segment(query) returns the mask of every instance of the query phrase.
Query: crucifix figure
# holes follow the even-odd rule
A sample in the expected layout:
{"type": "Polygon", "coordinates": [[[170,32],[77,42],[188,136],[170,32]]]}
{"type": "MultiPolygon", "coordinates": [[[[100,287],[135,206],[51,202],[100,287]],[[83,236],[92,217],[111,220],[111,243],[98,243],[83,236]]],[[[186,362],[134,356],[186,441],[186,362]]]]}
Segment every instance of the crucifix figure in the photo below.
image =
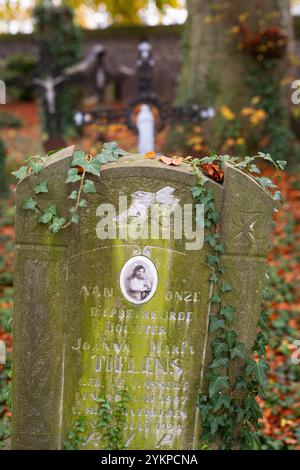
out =
{"type": "Polygon", "coordinates": [[[45,150],[47,151],[66,146],[61,134],[61,118],[57,101],[57,88],[66,81],[66,76],[62,74],[56,77],[34,78],[32,82],[40,88],[44,112],[45,124],[45,129],[48,137],[44,143],[45,150]]]}
{"type": "Polygon", "coordinates": [[[34,77],[33,82],[44,90],[44,96],[46,101],[49,114],[53,115],[56,111],[56,93],[55,88],[66,80],[66,78],[63,74],[55,78],[53,78],[49,77],[45,79],[35,78],[34,77]]]}

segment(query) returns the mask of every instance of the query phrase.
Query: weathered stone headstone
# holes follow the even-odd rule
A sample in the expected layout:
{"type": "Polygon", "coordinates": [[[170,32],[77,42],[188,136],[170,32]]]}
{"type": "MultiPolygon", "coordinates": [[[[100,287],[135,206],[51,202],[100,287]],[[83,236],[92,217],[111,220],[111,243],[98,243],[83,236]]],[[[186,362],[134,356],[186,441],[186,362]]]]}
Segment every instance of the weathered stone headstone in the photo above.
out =
{"type": "MultiPolygon", "coordinates": [[[[147,160],[140,156],[129,156],[104,167],[100,178],[94,177],[97,192],[89,195],[89,207],[83,211],[79,226],[73,225],[55,235],[50,234],[37,220],[36,214],[21,209],[23,199],[30,194],[31,186],[27,178],[19,184],[17,194],[17,233],[14,330],[13,428],[12,437],[13,449],[60,449],[78,417],[85,416],[84,449],[104,449],[103,429],[98,426],[99,399],[105,399],[113,409],[126,389],[128,393],[125,414],[125,444],[130,449],[196,449],[199,443],[200,423],[198,412],[198,393],[203,388],[208,349],[208,325],[212,290],[211,275],[214,269],[206,264],[207,247],[193,249],[190,226],[181,239],[174,226],[168,239],[168,214],[194,202],[190,191],[195,181],[186,164],[171,168],[156,160],[147,160]],[[138,224],[150,208],[158,217],[163,206],[164,218],[160,220],[165,238],[134,238],[133,231],[127,240],[123,232],[132,224],[138,224]],[[111,238],[101,238],[106,215],[110,223],[106,228],[111,238]],[[128,207],[120,206],[120,196],[128,197],[128,207]],[[116,213],[108,215],[112,207],[116,207],[116,213]],[[116,239],[112,227],[118,227],[116,239]]],[[[239,309],[237,329],[248,349],[252,347],[259,315],[266,254],[273,209],[271,197],[244,174],[227,164],[223,186],[211,180],[207,183],[214,193],[216,208],[222,213],[221,232],[226,251],[224,258],[233,287],[231,303],[239,309]]],[[[50,192],[40,197],[43,207],[55,200],[62,213],[67,212],[66,204],[69,188],[65,183],[66,173],[70,165],[70,157],[54,158],[37,178],[47,178],[50,192]]]]}

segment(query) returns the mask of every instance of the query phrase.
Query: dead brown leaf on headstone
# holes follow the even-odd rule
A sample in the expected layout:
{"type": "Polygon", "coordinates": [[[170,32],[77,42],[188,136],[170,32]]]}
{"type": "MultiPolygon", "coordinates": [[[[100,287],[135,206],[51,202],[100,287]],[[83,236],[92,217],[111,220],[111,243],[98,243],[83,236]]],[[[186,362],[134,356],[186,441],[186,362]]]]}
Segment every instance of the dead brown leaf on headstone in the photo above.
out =
{"type": "Polygon", "coordinates": [[[172,165],[177,166],[179,166],[181,164],[182,160],[182,158],[181,157],[173,156],[172,159],[172,165]]]}
{"type": "Polygon", "coordinates": [[[170,157],[164,156],[160,156],[159,160],[165,164],[167,165],[171,165],[172,161],[172,158],[170,157]]]}
{"type": "Polygon", "coordinates": [[[205,174],[217,182],[222,182],[224,177],[224,174],[220,167],[217,165],[209,163],[205,163],[207,164],[201,164],[201,168],[205,174]]]}
{"type": "Polygon", "coordinates": [[[167,165],[171,165],[178,166],[182,162],[182,158],[174,156],[172,157],[162,156],[158,159],[161,161],[165,164],[167,165]]]}

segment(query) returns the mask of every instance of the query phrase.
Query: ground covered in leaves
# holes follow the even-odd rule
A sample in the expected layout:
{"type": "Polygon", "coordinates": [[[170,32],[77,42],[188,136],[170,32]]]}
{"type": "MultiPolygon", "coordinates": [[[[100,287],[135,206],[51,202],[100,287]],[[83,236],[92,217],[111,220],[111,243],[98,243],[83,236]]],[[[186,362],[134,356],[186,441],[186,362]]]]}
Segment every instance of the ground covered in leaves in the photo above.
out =
{"type": "MultiPolygon", "coordinates": [[[[279,185],[285,201],[278,214],[273,234],[273,248],[269,256],[269,299],[266,304],[269,321],[269,345],[267,349],[267,355],[270,366],[266,398],[259,401],[263,411],[260,434],[263,449],[300,449],[300,298],[300,177],[284,175],[279,185]]],[[[14,186],[8,200],[0,201],[0,339],[5,341],[7,348],[7,362],[5,366],[0,366],[0,446],[7,446],[9,441],[11,412],[10,411],[10,377],[12,342],[13,273],[14,237],[14,186]]],[[[23,160],[26,148],[26,155],[38,153],[42,149],[38,139],[39,131],[39,121],[36,106],[29,104],[22,108],[11,109],[27,124],[19,129],[3,129],[1,135],[10,151],[8,162],[9,170],[16,169],[23,160]]],[[[117,140],[120,146],[130,151],[135,150],[136,138],[132,132],[128,132],[124,126],[118,125],[105,129],[101,128],[91,129],[80,140],[79,147],[88,150],[96,150],[102,140],[117,140]]],[[[160,139],[165,138],[161,134],[160,139]]]]}

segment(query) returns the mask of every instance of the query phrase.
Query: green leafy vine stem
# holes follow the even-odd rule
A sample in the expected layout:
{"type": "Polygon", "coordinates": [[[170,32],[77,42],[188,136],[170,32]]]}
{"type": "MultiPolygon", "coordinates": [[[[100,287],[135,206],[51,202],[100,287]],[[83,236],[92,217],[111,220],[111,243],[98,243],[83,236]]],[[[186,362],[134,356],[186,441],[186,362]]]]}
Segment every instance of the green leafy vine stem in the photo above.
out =
{"type": "MultiPolygon", "coordinates": [[[[126,448],[126,444],[124,436],[126,421],[126,415],[129,398],[129,393],[127,387],[117,392],[118,399],[113,403],[106,398],[97,398],[98,405],[97,420],[95,424],[95,428],[99,433],[97,441],[101,449],[108,450],[121,450],[126,448]]],[[[73,429],[68,432],[66,441],[64,443],[64,448],[67,450],[78,450],[83,448],[86,442],[87,424],[85,416],[79,416],[74,423],[73,429]]]]}
{"type": "Polygon", "coordinates": [[[261,410],[256,400],[256,396],[264,397],[263,390],[267,380],[266,376],[269,366],[266,360],[265,347],[267,343],[267,317],[265,313],[260,316],[259,329],[253,350],[253,358],[247,359],[245,352],[245,344],[239,341],[237,334],[231,325],[236,313],[234,307],[226,302],[226,294],[233,289],[225,280],[225,269],[222,265],[221,258],[224,248],[218,232],[219,214],[215,208],[213,192],[205,185],[207,178],[201,170],[201,164],[219,164],[226,162],[243,171],[260,184],[266,191],[270,192],[275,201],[281,201],[281,194],[271,179],[261,176],[254,176],[261,172],[254,161],[259,160],[267,161],[273,164],[277,171],[285,169],[286,161],[273,161],[272,157],[268,154],[259,153],[257,157],[247,157],[243,160],[234,157],[213,155],[199,159],[188,157],[185,161],[191,165],[191,172],[197,177],[197,184],[191,190],[196,203],[204,204],[206,233],[205,242],[210,246],[210,252],[207,256],[207,263],[214,268],[214,272],[210,279],[214,284],[214,293],[212,297],[213,313],[210,319],[209,333],[212,337],[212,353],[207,386],[207,393],[201,393],[199,397],[199,406],[203,429],[202,436],[202,448],[211,445],[216,445],[221,449],[258,449],[260,445],[257,433],[261,416],[261,410]],[[245,375],[233,380],[229,372],[229,367],[237,359],[245,361],[245,375]]]}
{"type": "MultiPolygon", "coordinates": [[[[78,183],[78,189],[71,191],[68,197],[70,200],[75,201],[73,206],[69,209],[70,215],[68,220],[59,214],[57,207],[54,203],[50,203],[45,209],[41,209],[38,199],[38,194],[49,193],[48,181],[44,178],[33,187],[29,178],[28,181],[31,187],[32,195],[23,201],[22,208],[26,210],[36,211],[39,215],[38,222],[47,225],[50,232],[57,233],[59,230],[67,228],[70,224],[78,224],[80,220],[80,209],[88,206],[88,201],[81,196],[84,194],[95,193],[96,189],[93,181],[87,178],[87,173],[99,177],[102,165],[116,161],[120,157],[128,155],[127,152],[119,148],[116,142],[104,143],[101,153],[93,157],[82,151],[74,151],[72,158],[70,168],[67,173],[66,184],[74,183],[78,183]]],[[[21,166],[20,169],[12,173],[19,181],[32,174],[39,175],[51,158],[51,154],[49,155],[32,157],[24,162],[28,164],[21,166]]]]}

